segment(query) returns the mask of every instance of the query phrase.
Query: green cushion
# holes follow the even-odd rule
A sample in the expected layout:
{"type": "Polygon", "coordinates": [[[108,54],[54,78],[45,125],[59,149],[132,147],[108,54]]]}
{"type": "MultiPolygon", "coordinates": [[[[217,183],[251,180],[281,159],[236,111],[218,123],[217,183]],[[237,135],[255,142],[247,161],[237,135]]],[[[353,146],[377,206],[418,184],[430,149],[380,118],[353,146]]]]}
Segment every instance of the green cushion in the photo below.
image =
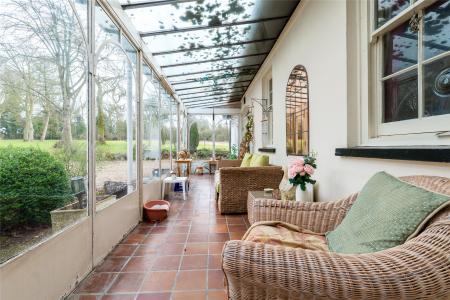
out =
{"type": "Polygon", "coordinates": [[[250,167],[259,167],[268,166],[269,164],[269,157],[265,155],[261,155],[253,154],[252,158],[250,162],[250,167]]]}
{"type": "Polygon", "coordinates": [[[331,251],[342,253],[367,253],[379,251],[403,244],[407,240],[417,235],[427,220],[445,206],[450,204],[450,197],[423,189],[404,182],[384,172],[376,174],[368,181],[359,194],[355,202],[339,226],[334,230],[325,234],[331,251]]]}
{"type": "Polygon", "coordinates": [[[252,158],[253,155],[249,153],[245,153],[245,154],[240,166],[243,167],[248,167],[250,166],[250,162],[252,158]]]}

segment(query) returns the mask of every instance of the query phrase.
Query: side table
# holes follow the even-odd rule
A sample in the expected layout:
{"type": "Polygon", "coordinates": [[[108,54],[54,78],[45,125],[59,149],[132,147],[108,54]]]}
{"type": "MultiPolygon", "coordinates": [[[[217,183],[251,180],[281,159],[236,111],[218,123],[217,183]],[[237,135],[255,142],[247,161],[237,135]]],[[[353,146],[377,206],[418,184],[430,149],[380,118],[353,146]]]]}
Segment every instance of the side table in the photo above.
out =
{"type": "Polygon", "coordinates": [[[168,184],[179,183],[182,185],[183,195],[183,200],[186,200],[187,184],[186,185],[188,177],[177,177],[173,179],[173,178],[169,176],[162,180],[162,192],[161,199],[165,200],[164,199],[165,189],[165,185],[168,184]]]}
{"type": "Polygon", "coordinates": [[[247,204],[247,208],[248,218],[250,225],[254,223],[253,214],[255,210],[253,207],[254,205],[254,200],[257,199],[275,199],[272,193],[266,193],[263,191],[249,191],[248,194],[247,204]]]}
{"type": "Polygon", "coordinates": [[[186,176],[188,177],[190,176],[190,172],[191,168],[192,159],[176,159],[175,162],[177,166],[177,176],[181,176],[181,165],[186,165],[186,176]]]}

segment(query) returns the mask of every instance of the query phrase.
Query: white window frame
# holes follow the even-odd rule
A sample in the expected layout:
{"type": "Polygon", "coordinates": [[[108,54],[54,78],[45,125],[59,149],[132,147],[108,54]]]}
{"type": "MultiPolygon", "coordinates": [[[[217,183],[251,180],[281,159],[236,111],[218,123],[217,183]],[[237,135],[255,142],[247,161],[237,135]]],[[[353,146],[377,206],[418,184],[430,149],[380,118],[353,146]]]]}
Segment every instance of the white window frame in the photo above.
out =
{"type": "Polygon", "coordinates": [[[367,145],[401,145],[438,144],[449,143],[435,134],[442,132],[450,131],[450,114],[434,116],[422,117],[424,100],[422,76],[422,66],[426,63],[428,63],[444,57],[450,56],[450,52],[443,53],[431,58],[424,60],[422,53],[423,47],[422,43],[423,39],[423,19],[421,18],[420,25],[421,29],[418,34],[418,64],[394,73],[388,76],[383,76],[382,70],[383,60],[383,35],[392,30],[401,24],[408,21],[413,15],[417,13],[422,17],[423,10],[438,0],[421,0],[415,1],[411,0],[412,5],[390,20],[378,28],[376,28],[376,17],[375,4],[376,0],[371,0],[369,4],[369,54],[369,72],[369,114],[368,118],[369,126],[368,139],[362,144],[367,145]],[[386,123],[382,123],[383,111],[383,80],[417,68],[418,72],[418,99],[419,111],[417,119],[404,120],[386,123]]]}

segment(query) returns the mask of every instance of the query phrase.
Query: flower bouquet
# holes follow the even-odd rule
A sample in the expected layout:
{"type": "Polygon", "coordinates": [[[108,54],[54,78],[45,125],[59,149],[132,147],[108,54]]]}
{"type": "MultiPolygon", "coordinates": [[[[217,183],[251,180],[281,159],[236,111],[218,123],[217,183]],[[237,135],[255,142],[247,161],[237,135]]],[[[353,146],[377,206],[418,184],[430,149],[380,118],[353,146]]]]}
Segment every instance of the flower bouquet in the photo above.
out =
{"type": "Polygon", "coordinates": [[[305,194],[308,188],[311,192],[310,194],[312,195],[312,185],[316,183],[316,181],[310,177],[314,174],[316,167],[316,158],[313,156],[305,156],[296,160],[290,165],[289,170],[289,181],[292,185],[296,186],[296,200],[299,201],[306,198],[309,199],[310,195],[305,194]],[[310,185],[306,185],[309,183],[310,185]]]}

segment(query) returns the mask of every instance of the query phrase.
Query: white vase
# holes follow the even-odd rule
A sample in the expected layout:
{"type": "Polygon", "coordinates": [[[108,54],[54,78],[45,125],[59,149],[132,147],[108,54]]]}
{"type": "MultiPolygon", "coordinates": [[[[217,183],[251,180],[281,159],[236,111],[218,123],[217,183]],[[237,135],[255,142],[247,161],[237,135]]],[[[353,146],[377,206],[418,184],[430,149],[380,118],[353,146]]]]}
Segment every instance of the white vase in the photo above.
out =
{"type": "Polygon", "coordinates": [[[313,202],[313,185],[311,184],[306,184],[306,188],[304,192],[298,184],[296,187],[296,192],[295,197],[296,195],[296,201],[309,202],[313,202]]]}

